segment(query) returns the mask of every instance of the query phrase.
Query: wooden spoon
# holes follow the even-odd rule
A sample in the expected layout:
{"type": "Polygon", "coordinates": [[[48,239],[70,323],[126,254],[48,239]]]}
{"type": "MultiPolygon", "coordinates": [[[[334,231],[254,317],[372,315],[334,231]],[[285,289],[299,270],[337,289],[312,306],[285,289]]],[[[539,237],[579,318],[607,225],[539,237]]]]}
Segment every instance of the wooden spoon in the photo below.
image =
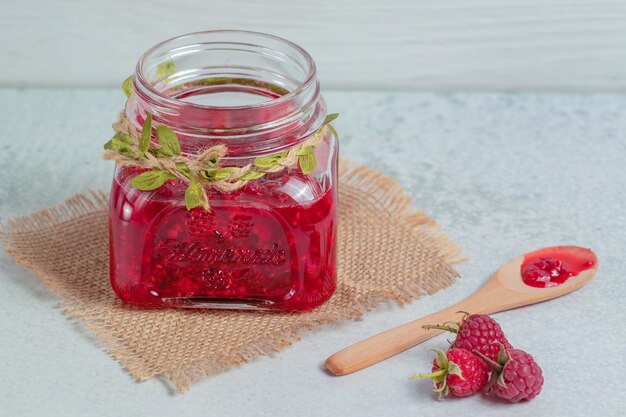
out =
{"type": "Polygon", "coordinates": [[[334,375],[345,375],[365,368],[384,360],[439,334],[443,330],[423,329],[423,325],[442,323],[449,321],[458,321],[458,312],[465,311],[474,314],[488,314],[507,310],[540,302],[564,295],[583,286],[593,278],[597,270],[597,257],[591,250],[575,246],[558,246],[531,252],[513,259],[498,270],[483,287],[465,299],[445,309],[378,334],[339,351],[327,359],[324,366],[334,375]],[[553,287],[538,288],[526,285],[521,277],[521,266],[525,258],[542,252],[559,253],[591,260],[592,266],[567,279],[564,283],[553,287]]]}

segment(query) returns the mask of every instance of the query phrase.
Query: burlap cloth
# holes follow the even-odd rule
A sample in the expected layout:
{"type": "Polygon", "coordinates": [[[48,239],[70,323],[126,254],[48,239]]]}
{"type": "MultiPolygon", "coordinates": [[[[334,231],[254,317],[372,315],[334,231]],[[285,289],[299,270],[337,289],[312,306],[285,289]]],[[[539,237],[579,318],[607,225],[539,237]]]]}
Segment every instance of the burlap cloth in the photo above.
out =
{"type": "Polygon", "coordinates": [[[404,303],[451,285],[457,275],[451,265],[460,260],[459,247],[445,235],[432,218],[410,206],[411,198],[395,180],[369,168],[342,162],[340,168],[338,254],[339,263],[337,291],[328,303],[310,312],[294,314],[219,310],[143,310],[125,306],[116,298],[109,285],[107,195],[100,192],[76,195],[59,206],[9,221],[0,227],[0,240],[16,261],[35,272],[54,294],[62,298],[61,306],[71,317],[79,319],[92,331],[108,352],[140,381],[162,374],[179,390],[187,389],[192,381],[282,349],[299,340],[299,333],[333,321],[358,317],[381,302],[391,300],[404,303]]]}

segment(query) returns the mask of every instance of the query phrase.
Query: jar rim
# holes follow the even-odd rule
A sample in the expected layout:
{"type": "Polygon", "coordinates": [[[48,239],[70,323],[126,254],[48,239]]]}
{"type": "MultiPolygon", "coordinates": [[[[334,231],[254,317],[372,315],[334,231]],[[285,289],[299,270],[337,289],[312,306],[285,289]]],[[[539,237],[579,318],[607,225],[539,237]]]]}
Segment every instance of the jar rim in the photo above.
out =
{"type": "MultiPolygon", "coordinates": [[[[297,44],[281,37],[261,32],[235,29],[217,29],[219,30],[197,31],[173,37],[158,43],[143,53],[138,60],[135,71],[136,78],[140,85],[165,104],[169,104],[176,108],[183,106],[200,110],[250,110],[261,109],[282,104],[291,100],[295,97],[308,90],[312,84],[316,82],[316,66],[314,60],[308,52],[297,44]],[[190,102],[166,95],[152,84],[145,75],[145,69],[146,61],[161,49],[180,40],[206,35],[219,35],[222,34],[239,34],[272,40],[291,48],[299,54],[306,64],[307,70],[303,81],[299,82],[297,87],[285,94],[270,100],[242,105],[230,106],[209,105],[190,102]]],[[[242,43],[229,41],[225,43],[242,43]]]]}

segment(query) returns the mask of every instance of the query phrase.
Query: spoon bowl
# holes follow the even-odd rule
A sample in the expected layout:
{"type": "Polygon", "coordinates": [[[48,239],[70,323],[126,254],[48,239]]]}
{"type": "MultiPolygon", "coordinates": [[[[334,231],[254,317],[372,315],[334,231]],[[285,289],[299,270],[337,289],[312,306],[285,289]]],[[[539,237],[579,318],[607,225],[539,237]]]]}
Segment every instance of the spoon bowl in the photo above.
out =
{"type": "Polygon", "coordinates": [[[477,291],[463,300],[445,309],[378,334],[339,351],[327,359],[324,366],[334,375],[345,375],[363,369],[388,358],[435,336],[443,331],[436,329],[423,329],[424,325],[453,321],[460,311],[467,311],[473,314],[490,314],[541,302],[567,294],[587,284],[595,275],[598,265],[597,257],[590,249],[574,246],[555,246],[527,253],[508,262],[495,272],[489,280],[477,291]],[[539,258],[553,254],[571,259],[585,260],[587,268],[569,276],[563,283],[553,286],[537,287],[526,284],[522,276],[522,267],[525,261],[539,258]]]}

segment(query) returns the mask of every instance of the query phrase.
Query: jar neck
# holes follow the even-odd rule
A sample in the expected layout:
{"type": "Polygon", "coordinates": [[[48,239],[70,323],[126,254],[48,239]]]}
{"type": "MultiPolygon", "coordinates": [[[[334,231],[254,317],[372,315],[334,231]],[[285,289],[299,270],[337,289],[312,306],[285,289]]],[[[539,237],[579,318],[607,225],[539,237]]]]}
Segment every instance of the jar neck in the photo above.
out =
{"type": "Polygon", "coordinates": [[[326,107],[322,98],[313,60],[302,48],[281,38],[254,32],[236,31],[209,31],[180,36],[161,43],[150,49],[140,58],[133,76],[133,91],[126,105],[126,115],[139,129],[150,112],[153,116],[154,123],[166,125],[178,134],[183,152],[193,153],[217,144],[225,144],[229,150],[229,157],[249,157],[279,151],[302,141],[319,129],[326,115],[326,107]]]}

